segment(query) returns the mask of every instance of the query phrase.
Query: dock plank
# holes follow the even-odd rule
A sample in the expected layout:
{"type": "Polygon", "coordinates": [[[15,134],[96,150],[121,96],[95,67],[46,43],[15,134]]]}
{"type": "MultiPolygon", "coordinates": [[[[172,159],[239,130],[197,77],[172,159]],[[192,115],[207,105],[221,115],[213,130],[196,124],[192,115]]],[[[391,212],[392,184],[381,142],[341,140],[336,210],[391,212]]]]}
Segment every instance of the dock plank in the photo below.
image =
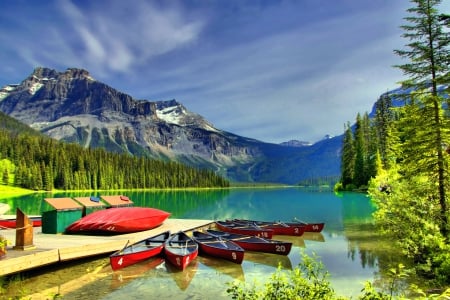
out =
{"type": "MultiPolygon", "coordinates": [[[[12,257],[7,256],[7,257],[0,260],[0,275],[6,275],[15,273],[34,268],[40,267],[59,262],[59,253],[58,249],[50,249],[52,250],[34,251],[31,253],[27,252],[28,255],[24,255],[12,257]]],[[[8,255],[16,250],[8,251],[8,255]]]]}
{"type": "Polygon", "coordinates": [[[174,233],[178,231],[190,231],[209,226],[214,222],[210,220],[167,219],[162,225],[151,230],[119,235],[105,236],[53,234],[42,234],[42,227],[35,227],[33,233],[33,243],[35,247],[29,250],[17,250],[13,249],[16,236],[15,229],[0,230],[0,235],[4,236],[10,243],[7,249],[7,254],[5,258],[0,259],[0,276],[7,275],[43,266],[54,263],[58,263],[69,260],[79,259],[85,257],[110,253],[122,249],[128,241],[132,243],[163,232],[169,230],[174,233]]]}

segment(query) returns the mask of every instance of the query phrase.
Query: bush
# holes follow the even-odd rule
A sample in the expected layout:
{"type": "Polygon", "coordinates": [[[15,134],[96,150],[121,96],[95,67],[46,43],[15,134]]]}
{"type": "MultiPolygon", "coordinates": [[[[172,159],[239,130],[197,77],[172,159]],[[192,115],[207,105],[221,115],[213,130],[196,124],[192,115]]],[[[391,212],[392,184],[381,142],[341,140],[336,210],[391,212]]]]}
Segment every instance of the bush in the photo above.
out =
{"type": "MultiPolygon", "coordinates": [[[[228,283],[229,287],[226,292],[234,299],[239,300],[257,300],[261,299],[268,300],[314,300],[318,299],[323,300],[344,300],[349,298],[336,295],[329,282],[329,274],[324,268],[323,264],[317,260],[317,256],[310,257],[302,250],[301,254],[302,260],[300,264],[292,270],[283,271],[280,265],[277,270],[263,286],[257,283],[250,285],[237,281],[228,283]]],[[[400,300],[409,299],[403,293],[401,284],[408,276],[408,272],[401,263],[397,266],[389,269],[387,273],[387,285],[379,291],[375,288],[371,282],[366,282],[358,299],[363,300],[400,300]]],[[[424,300],[437,299],[450,299],[450,289],[448,289],[441,294],[436,294],[428,295],[416,286],[413,285],[408,288],[416,295],[411,299],[420,299],[424,300]]],[[[447,259],[445,264],[441,264],[448,266],[450,260],[449,256],[441,259],[447,259]]]]}
{"type": "Polygon", "coordinates": [[[302,251],[301,255],[302,261],[297,267],[289,271],[282,271],[281,266],[279,266],[276,272],[271,276],[269,281],[260,289],[255,285],[249,286],[237,281],[230,283],[227,292],[231,295],[232,299],[245,300],[268,299],[272,299],[276,300],[281,299],[291,300],[298,299],[310,300],[323,299],[345,299],[336,296],[328,280],[329,274],[324,268],[323,264],[317,260],[317,256],[310,257],[302,251]]]}

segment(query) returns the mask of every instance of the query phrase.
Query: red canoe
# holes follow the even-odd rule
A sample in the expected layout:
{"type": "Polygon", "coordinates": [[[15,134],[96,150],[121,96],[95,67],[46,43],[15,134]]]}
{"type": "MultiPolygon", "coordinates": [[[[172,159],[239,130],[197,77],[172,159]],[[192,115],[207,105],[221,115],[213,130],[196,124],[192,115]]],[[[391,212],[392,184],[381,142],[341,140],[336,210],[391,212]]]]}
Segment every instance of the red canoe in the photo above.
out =
{"type": "Polygon", "coordinates": [[[273,235],[273,230],[269,229],[265,229],[255,225],[251,224],[237,224],[233,222],[227,221],[216,221],[215,223],[218,228],[222,231],[246,235],[262,237],[264,238],[271,239],[273,235]]]}
{"type": "Polygon", "coordinates": [[[113,270],[117,270],[139,262],[161,254],[164,248],[164,242],[168,239],[170,235],[170,231],[166,231],[158,235],[153,236],[137,242],[130,245],[127,244],[123,249],[116,252],[110,255],[110,265],[113,270]]]}
{"type": "MultiPolygon", "coordinates": [[[[16,217],[14,216],[10,218],[2,217],[0,217],[0,229],[9,228],[16,228],[16,217]]],[[[29,219],[32,222],[33,226],[34,227],[41,227],[42,225],[42,218],[39,216],[30,216],[29,219]]]]}
{"type": "Polygon", "coordinates": [[[197,231],[193,231],[193,238],[199,245],[199,250],[201,254],[203,253],[207,255],[225,259],[238,264],[242,263],[244,256],[244,249],[232,241],[224,239],[215,235],[208,233],[197,231]]]}
{"type": "Polygon", "coordinates": [[[147,230],[154,228],[162,224],[170,215],[170,213],[154,208],[138,207],[119,207],[115,208],[111,208],[94,212],[84,217],[73,223],[66,228],[66,233],[94,233],[98,232],[102,233],[129,233],[147,230]]]}
{"type": "Polygon", "coordinates": [[[297,226],[299,225],[304,227],[305,228],[305,232],[321,232],[323,229],[325,225],[325,223],[309,223],[298,221],[294,221],[296,222],[287,222],[286,224],[290,226],[297,226]]]}
{"type": "Polygon", "coordinates": [[[164,252],[167,260],[173,265],[179,269],[184,270],[190,263],[193,260],[197,257],[198,253],[198,244],[190,237],[184,232],[181,231],[175,234],[174,234],[168,238],[164,244],[164,252]]]}
{"type": "Polygon", "coordinates": [[[240,219],[236,219],[232,220],[238,224],[251,224],[267,229],[272,229],[275,235],[296,235],[301,236],[305,232],[321,232],[326,224],[322,223],[307,223],[298,221],[294,222],[276,222],[260,221],[240,219]]]}
{"type": "Polygon", "coordinates": [[[290,252],[292,247],[292,243],[288,242],[273,240],[255,236],[251,236],[234,233],[220,231],[208,229],[207,231],[211,234],[215,235],[234,242],[244,249],[249,251],[253,251],[270,253],[282,255],[288,255],[290,252]]]}

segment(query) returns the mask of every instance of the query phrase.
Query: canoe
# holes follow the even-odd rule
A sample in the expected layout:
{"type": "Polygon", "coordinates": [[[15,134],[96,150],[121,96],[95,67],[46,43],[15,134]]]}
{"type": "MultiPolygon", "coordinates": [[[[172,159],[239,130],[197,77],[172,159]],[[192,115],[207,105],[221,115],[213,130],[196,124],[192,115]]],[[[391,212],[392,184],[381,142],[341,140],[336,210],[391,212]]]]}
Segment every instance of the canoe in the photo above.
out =
{"type": "Polygon", "coordinates": [[[208,233],[197,231],[193,231],[193,239],[198,243],[199,247],[200,254],[205,254],[211,256],[225,259],[233,262],[238,264],[242,263],[244,256],[244,249],[232,241],[224,239],[215,235],[208,233]]]}
{"type": "MultiPolygon", "coordinates": [[[[4,229],[7,228],[12,229],[17,227],[16,224],[17,224],[16,220],[16,216],[15,215],[13,216],[0,216],[0,229],[4,229]]],[[[28,216],[29,219],[32,223],[34,228],[35,227],[41,227],[42,225],[42,220],[41,216],[28,216]]]]}
{"type": "Polygon", "coordinates": [[[182,231],[180,231],[172,235],[168,238],[164,244],[164,251],[166,259],[173,265],[179,269],[184,270],[189,264],[193,260],[197,257],[198,253],[198,244],[190,237],[182,231]]]}
{"type": "Polygon", "coordinates": [[[107,233],[112,234],[137,232],[152,229],[162,224],[170,215],[170,213],[154,208],[138,207],[117,207],[96,211],[74,222],[65,229],[65,233],[107,233]]]}
{"type": "Polygon", "coordinates": [[[301,225],[293,226],[288,225],[282,222],[268,222],[258,221],[239,219],[235,219],[231,221],[237,224],[244,226],[249,224],[259,226],[260,228],[273,230],[273,234],[276,235],[302,236],[305,231],[305,227],[301,225]]]}
{"type": "Polygon", "coordinates": [[[291,222],[280,222],[282,221],[275,222],[261,221],[241,219],[232,220],[238,224],[253,224],[266,229],[272,229],[275,235],[296,235],[301,236],[305,232],[321,232],[326,224],[322,223],[308,223],[299,221],[291,222]]]}
{"type": "Polygon", "coordinates": [[[273,230],[269,229],[264,229],[258,226],[251,224],[244,225],[242,224],[237,224],[233,222],[225,221],[216,221],[215,223],[219,230],[227,232],[240,234],[254,236],[262,237],[264,238],[271,239],[273,235],[273,230]]]}
{"type": "Polygon", "coordinates": [[[130,245],[126,244],[124,248],[110,255],[110,263],[111,267],[114,271],[128,266],[161,254],[163,251],[165,241],[170,237],[170,230],[162,233],[145,239],[137,242],[130,245]]]}
{"type": "Polygon", "coordinates": [[[321,232],[323,229],[325,225],[325,223],[308,223],[297,220],[294,221],[285,223],[290,226],[296,226],[300,225],[305,227],[305,232],[321,232]]]}
{"type": "Polygon", "coordinates": [[[292,247],[292,243],[288,242],[281,241],[263,238],[262,237],[245,235],[234,233],[220,231],[216,230],[208,229],[207,232],[214,235],[221,237],[224,239],[230,240],[237,244],[245,250],[252,251],[270,253],[282,255],[288,255],[290,252],[292,247]]]}

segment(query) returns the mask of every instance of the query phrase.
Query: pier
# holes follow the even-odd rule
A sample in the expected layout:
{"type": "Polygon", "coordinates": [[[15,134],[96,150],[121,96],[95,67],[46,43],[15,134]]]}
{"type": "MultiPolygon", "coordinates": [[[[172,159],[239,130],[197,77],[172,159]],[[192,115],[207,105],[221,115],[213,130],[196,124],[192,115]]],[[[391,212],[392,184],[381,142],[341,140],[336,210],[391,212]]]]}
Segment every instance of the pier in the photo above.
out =
{"type": "Polygon", "coordinates": [[[208,220],[168,219],[160,226],[150,230],[126,234],[105,236],[64,234],[48,234],[42,233],[42,227],[33,227],[33,247],[29,247],[25,250],[20,250],[14,249],[16,238],[16,229],[8,229],[0,230],[0,234],[7,239],[9,243],[6,256],[0,259],[0,276],[8,275],[52,264],[61,264],[67,261],[98,255],[111,253],[121,249],[128,243],[133,243],[168,230],[174,233],[178,231],[192,231],[212,226],[213,220],[208,220]]]}

